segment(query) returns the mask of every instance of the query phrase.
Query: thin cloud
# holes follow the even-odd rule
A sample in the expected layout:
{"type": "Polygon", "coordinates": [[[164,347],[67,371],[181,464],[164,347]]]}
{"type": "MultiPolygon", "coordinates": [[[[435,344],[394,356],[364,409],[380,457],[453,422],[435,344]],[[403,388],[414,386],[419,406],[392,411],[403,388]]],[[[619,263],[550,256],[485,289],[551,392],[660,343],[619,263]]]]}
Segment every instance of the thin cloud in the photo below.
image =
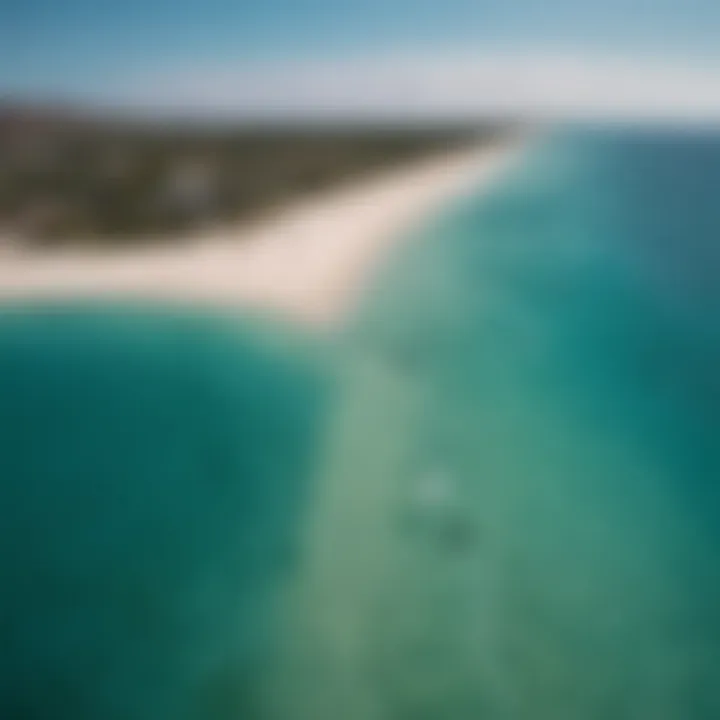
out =
{"type": "Polygon", "coordinates": [[[317,119],[390,117],[411,118],[440,117],[469,117],[503,114],[525,114],[553,118],[666,118],[720,120],[720,67],[681,65],[650,58],[633,60],[611,57],[584,57],[558,54],[498,53],[485,55],[401,56],[366,59],[253,64],[236,67],[196,67],[154,76],[149,75],[123,98],[131,106],[159,111],[247,117],[313,118],[317,119]]]}

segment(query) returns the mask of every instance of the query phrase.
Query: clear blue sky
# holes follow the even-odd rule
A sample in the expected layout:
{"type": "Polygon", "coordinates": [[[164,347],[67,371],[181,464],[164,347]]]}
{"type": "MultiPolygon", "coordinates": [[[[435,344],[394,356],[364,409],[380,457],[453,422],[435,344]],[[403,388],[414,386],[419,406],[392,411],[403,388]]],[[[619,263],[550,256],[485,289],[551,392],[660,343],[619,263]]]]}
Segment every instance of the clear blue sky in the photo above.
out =
{"type": "Polygon", "coordinates": [[[481,50],[488,45],[565,47],[688,55],[720,53],[720,0],[419,0],[200,0],[0,0],[0,90],[106,93],[124,76],[136,76],[145,69],[166,68],[175,63],[237,63],[249,58],[280,59],[313,57],[330,58],[397,49],[431,53],[451,49],[481,50]]]}

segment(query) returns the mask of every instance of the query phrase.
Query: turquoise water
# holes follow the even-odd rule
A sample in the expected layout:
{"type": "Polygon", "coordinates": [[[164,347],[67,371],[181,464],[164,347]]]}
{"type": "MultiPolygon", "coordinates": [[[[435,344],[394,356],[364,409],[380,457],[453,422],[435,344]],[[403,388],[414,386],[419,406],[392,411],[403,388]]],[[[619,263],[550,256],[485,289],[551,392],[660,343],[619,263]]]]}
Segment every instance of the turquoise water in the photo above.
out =
{"type": "Polygon", "coordinates": [[[308,478],[312,473],[316,437],[329,382],[318,354],[290,334],[263,325],[139,307],[71,307],[8,309],[0,315],[0,512],[2,641],[0,645],[0,716],[5,719],[231,718],[256,716],[259,681],[275,645],[273,622],[279,589],[297,567],[296,527],[308,501],[308,478]]]}
{"type": "Polygon", "coordinates": [[[321,485],[330,500],[318,514],[308,616],[312,630],[297,654],[317,653],[319,670],[296,691],[309,707],[303,718],[502,719],[615,718],[711,718],[720,716],[720,586],[718,514],[720,387],[719,285],[720,213],[714,195],[720,184],[720,137],[572,132],[550,138],[488,196],[464,202],[441,218],[391,263],[347,337],[354,349],[332,455],[321,485]]]}
{"type": "Polygon", "coordinates": [[[342,720],[708,719],[720,717],[720,583],[718,517],[720,366],[720,205],[720,138],[707,134],[568,130],[544,141],[490,193],[460,202],[397,252],[352,322],[330,344],[297,337],[285,328],[122,307],[5,313],[0,321],[0,368],[3,546],[19,549],[2,563],[5,704],[8,717],[342,720]]]}

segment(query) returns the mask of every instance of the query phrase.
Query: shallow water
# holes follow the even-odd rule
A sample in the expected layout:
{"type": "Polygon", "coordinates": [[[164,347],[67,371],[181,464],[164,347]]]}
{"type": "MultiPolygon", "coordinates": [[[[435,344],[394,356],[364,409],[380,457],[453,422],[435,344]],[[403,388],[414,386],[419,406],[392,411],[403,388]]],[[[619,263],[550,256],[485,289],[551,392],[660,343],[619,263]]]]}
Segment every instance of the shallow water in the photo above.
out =
{"type": "Polygon", "coordinates": [[[720,268],[720,211],[712,193],[720,184],[720,137],[569,132],[550,139],[488,197],[457,206],[400,255],[382,279],[350,335],[356,349],[348,389],[348,419],[337,421],[338,456],[323,482],[346,490],[325,513],[326,531],[318,545],[333,546],[332,558],[316,552],[325,594],[315,620],[325,631],[328,661],[309,701],[339,686],[332,709],[315,704],[306,717],[409,718],[708,718],[720,716],[720,590],[718,512],[720,389],[719,285],[712,282],[720,268]],[[364,591],[338,594],[330,578],[352,557],[354,583],[364,591]],[[349,652],[334,626],[322,622],[329,604],[354,631],[349,652]],[[430,506],[417,504],[429,477],[441,477],[440,499],[430,506]],[[357,522],[334,523],[344,510],[357,522]]]}
{"type": "Polygon", "coordinates": [[[720,589],[718,511],[720,390],[719,239],[720,138],[707,134],[569,131],[544,141],[490,193],[460,202],[404,247],[378,280],[358,317],[329,344],[304,340],[281,328],[135,307],[6,312],[0,317],[1,530],[3,546],[18,549],[0,564],[3,614],[4,717],[337,720],[709,719],[720,716],[720,589]]]}

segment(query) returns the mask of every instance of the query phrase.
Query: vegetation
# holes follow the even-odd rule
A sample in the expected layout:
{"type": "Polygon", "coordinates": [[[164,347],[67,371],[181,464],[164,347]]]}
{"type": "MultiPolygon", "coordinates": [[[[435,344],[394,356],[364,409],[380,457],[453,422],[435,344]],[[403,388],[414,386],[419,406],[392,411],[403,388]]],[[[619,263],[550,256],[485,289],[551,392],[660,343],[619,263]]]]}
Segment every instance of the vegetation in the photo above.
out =
{"type": "Polygon", "coordinates": [[[310,192],[395,163],[482,139],[491,140],[506,128],[501,125],[416,128],[378,127],[372,128],[284,127],[217,127],[110,121],[40,111],[28,112],[0,108],[0,235],[14,238],[24,247],[62,246],[71,243],[122,244],[139,243],[160,237],[175,240],[204,225],[247,218],[269,210],[290,197],[310,192]]]}

